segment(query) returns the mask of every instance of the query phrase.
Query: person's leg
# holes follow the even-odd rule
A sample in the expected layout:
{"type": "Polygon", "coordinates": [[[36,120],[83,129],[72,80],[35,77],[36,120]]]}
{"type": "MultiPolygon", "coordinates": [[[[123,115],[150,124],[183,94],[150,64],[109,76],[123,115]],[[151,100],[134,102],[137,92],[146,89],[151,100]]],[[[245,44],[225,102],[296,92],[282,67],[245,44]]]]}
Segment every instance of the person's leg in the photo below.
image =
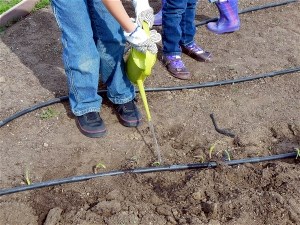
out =
{"type": "Polygon", "coordinates": [[[71,109],[75,116],[77,116],[80,130],[86,135],[90,137],[99,137],[104,135],[106,130],[103,122],[99,116],[98,113],[101,107],[102,99],[97,93],[99,76],[99,55],[93,37],[93,31],[91,27],[91,23],[86,1],[80,0],[64,1],[66,0],[52,0],[52,4],[53,12],[62,33],[63,57],[64,65],[68,83],[69,93],[69,98],[71,109]]]}
{"type": "Polygon", "coordinates": [[[154,26],[161,26],[162,24],[162,9],[164,4],[166,0],[161,0],[161,8],[158,13],[155,14],[154,22],[154,26]]]}
{"type": "Polygon", "coordinates": [[[163,7],[162,14],[162,33],[163,55],[163,62],[166,66],[169,72],[175,77],[181,79],[190,79],[190,73],[185,66],[181,59],[181,49],[179,44],[181,39],[182,34],[182,30],[180,25],[187,6],[187,0],[166,0],[166,1],[163,7]]]}
{"type": "Polygon", "coordinates": [[[99,70],[102,81],[107,85],[107,96],[111,102],[117,105],[117,112],[121,123],[126,126],[137,126],[141,120],[141,116],[133,101],[136,95],[134,86],[129,80],[125,71],[125,65],[123,57],[125,45],[125,38],[122,30],[119,24],[115,19],[108,11],[101,1],[93,0],[88,4],[91,4],[89,8],[92,21],[92,27],[94,31],[94,36],[100,56],[100,66],[99,70]]]}
{"type": "Polygon", "coordinates": [[[90,19],[85,1],[79,0],[66,1],[62,0],[52,0],[53,11],[58,24],[62,32],[63,58],[66,74],[68,79],[69,95],[70,103],[72,112],[77,116],[79,116],[92,111],[99,111],[101,106],[101,97],[97,94],[99,74],[99,56],[93,37],[93,32],[90,23],[90,19]]]}
{"type": "Polygon", "coordinates": [[[186,10],[184,14],[180,25],[182,29],[182,36],[180,41],[180,45],[182,49],[182,53],[183,52],[198,61],[211,61],[211,53],[205,51],[199,46],[195,43],[194,39],[196,32],[195,19],[197,3],[197,0],[188,0],[186,10]]]}
{"type": "Polygon", "coordinates": [[[182,35],[182,28],[180,25],[187,6],[187,0],[166,0],[166,3],[164,4],[162,14],[163,12],[162,18],[163,16],[162,23],[163,26],[162,29],[163,54],[166,55],[181,55],[181,50],[179,45],[182,35]]]}
{"type": "MultiPolygon", "coordinates": [[[[220,16],[217,22],[211,22],[207,24],[207,29],[217,34],[221,34],[233,32],[239,30],[240,26],[240,21],[238,13],[238,0],[219,0],[215,1],[215,3],[219,11],[220,15],[220,16]]],[[[212,0],[209,1],[212,2],[212,0]]]]}

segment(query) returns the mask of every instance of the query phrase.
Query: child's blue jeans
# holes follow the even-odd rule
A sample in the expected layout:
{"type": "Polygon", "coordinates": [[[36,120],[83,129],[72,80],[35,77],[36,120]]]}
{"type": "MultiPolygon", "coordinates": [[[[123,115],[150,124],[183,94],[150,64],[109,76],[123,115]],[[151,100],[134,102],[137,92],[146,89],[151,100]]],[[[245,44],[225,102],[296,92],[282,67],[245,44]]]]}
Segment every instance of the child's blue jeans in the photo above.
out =
{"type": "Polygon", "coordinates": [[[117,105],[131,101],[135,96],[135,89],[128,79],[125,72],[123,56],[125,45],[125,40],[122,29],[118,23],[107,10],[101,1],[97,0],[52,0],[52,8],[59,27],[62,32],[63,56],[63,60],[68,82],[69,92],[69,99],[72,112],[77,116],[91,112],[100,111],[102,99],[97,93],[98,90],[99,76],[106,85],[108,90],[107,95],[110,100],[117,105]]]}
{"type": "Polygon", "coordinates": [[[196,11],[197,0],[167,0],[163,6],[162,13],[162,35],[163,51],[164,55],[181,55],[180,44],[185,46],[192,43],[194,41],[194,37],[196,32],[195,22],[194,22],[196,11]]]}

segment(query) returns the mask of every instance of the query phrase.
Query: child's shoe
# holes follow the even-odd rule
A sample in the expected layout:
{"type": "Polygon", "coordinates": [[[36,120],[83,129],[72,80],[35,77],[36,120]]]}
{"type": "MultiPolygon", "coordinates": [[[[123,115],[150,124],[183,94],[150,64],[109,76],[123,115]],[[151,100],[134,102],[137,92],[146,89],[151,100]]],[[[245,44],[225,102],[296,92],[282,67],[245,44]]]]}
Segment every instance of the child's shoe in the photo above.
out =
{"type": "Polygon", "coordinates": [[[207,62],[205,61],[210,61],[212,60],[212,56],[210,52],[205,51],[199,46],[194,42],[192,44],[185,46],[181,46],[182,52],[188,55],[192,58],[198,61],[202,61],[207,62]]]}
{"type": "Polygon", "coordinates": [[[172,75],[173,76],[179,79],[186,80],[191,78],[191,74],[190,73],[185,66],[180,56],[178,55],[172,55],[168,56],[163,56],[163,62],[167,69],[172,75]]]}

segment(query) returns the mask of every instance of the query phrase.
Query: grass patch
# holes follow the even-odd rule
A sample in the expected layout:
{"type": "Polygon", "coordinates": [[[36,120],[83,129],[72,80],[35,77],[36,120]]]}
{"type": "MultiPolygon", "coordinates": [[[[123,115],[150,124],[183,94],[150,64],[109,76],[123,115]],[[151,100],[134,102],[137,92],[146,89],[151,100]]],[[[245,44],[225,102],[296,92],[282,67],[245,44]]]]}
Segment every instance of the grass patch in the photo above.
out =
{"type": "Polygon", "coordinates": [[[33,10],[34,11],[36,11],[46,7],[49,5],[50,5],[50,0],[40,0],[35,6],[33,10]]]}
{"type": "MultiPolygon", "coordinates": [[[[23,0],[0,0],[0,15],[14,6],[22,1],[23,0]]],[[[50,5],[50,0],[41,0],[39,1],[38,1],[32,11],[33,12],[37,11],[50,5]]],[[[16,22],[18,21],[11,21],[10,23],[4,26],[0,26],[0,36],[6,29],[6,28],[10,26],[16,22]]]]}
{"type": "Polygon", "coordinates": [[[23,0],[0,0],[0,14],[1,14],[11,8],[23,0]]]}
{"type": "Polygon", "coordinates": [[[47,108],[46,110],[43,110],[40,116],[41,119],[49,119],[55,117],[59,115],[59,113],[55,111],[55,110],[51,108],[47,108]]]}

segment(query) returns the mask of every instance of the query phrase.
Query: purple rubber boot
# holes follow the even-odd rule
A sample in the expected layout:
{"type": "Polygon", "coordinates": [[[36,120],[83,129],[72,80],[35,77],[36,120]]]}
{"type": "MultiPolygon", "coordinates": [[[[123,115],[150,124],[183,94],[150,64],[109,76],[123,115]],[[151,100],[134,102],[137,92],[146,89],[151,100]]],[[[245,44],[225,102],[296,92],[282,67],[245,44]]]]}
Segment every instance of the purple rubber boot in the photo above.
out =
{"type": "Polygon", "coordinates": [[[162,2],[161,0],[162,6],[160,10],[156,15],[155,13],[154,20],[154,26],[161,26],[162,24],[162,9],[164,4],[166,0],[162,0],[162,2]]]}
{"type": "Polygon", "coordinates": [[[220,15],[220,19],[216,22],[209,22],[207,25],[208,30],[209,30],[217,34],[220,34],[233,32],[239,30],[240,26],[240,21],[238,13],[238,0],[229,0],[225,1],[219,0],[219,1],[215,3],[218,8],[220,15]]]}

